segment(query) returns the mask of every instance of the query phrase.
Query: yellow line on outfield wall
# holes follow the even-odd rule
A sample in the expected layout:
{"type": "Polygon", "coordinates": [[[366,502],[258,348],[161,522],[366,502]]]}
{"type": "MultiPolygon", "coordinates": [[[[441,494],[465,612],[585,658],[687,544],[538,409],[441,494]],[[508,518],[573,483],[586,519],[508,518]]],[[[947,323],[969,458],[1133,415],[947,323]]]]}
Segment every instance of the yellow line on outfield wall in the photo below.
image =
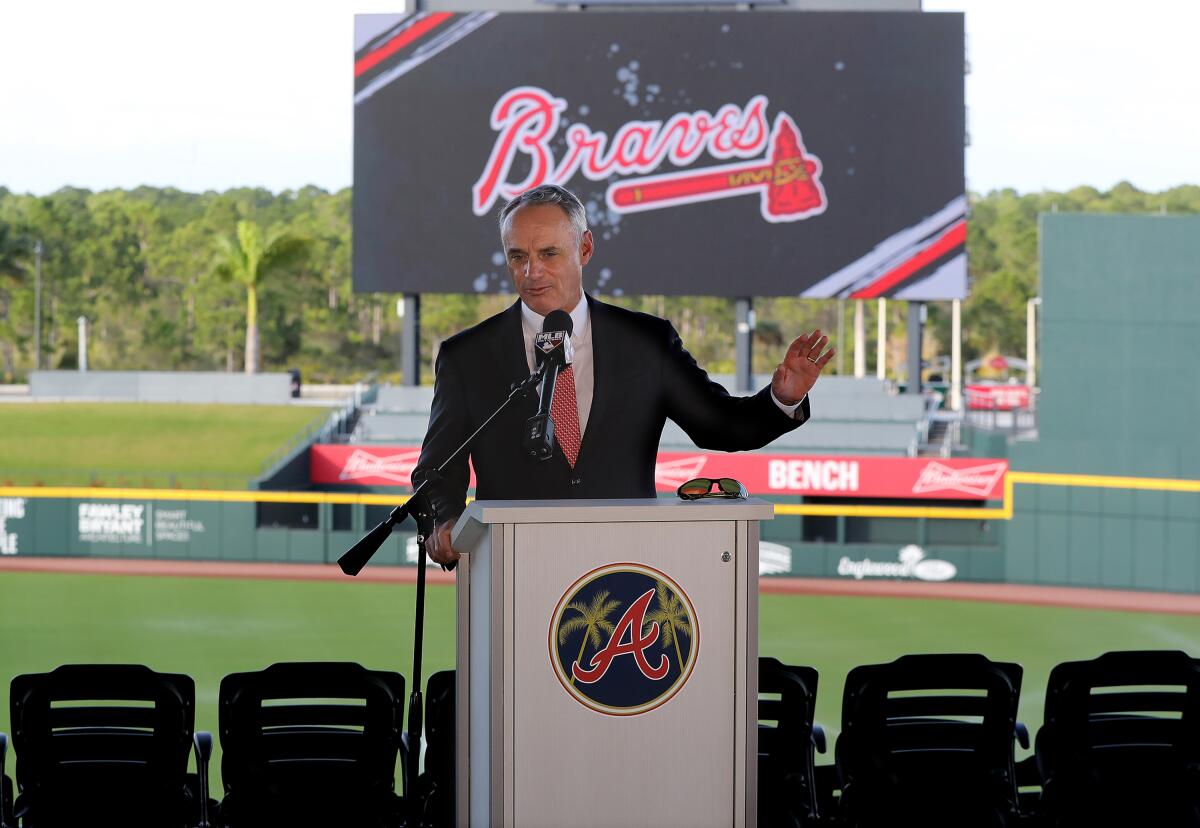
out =
{"type": "MultiPolygon", "coordinates": [[[[826,516],[979,520],[1011,520],[1013,516],[1013,490],[1015,484],[1083,487],[1200,493],[1200,480],[1089,475],[1010,471],[1005,476],[1003,501],[998,508],[973,508],[812,504],[774,504],[774,514],[793,516],[826,516]]],[[[363,504],[396,506],[408,500],[408,495],[349,493],[217,490],[80,487],[40,487],[0,487],[0,497],[163,500],[176,501],[363,504]]]]}
{"type": "Polygon", "coordinates": [[[1009,481],[1023,484],[1106,488],[1200,493],[1200,480],[1067,474],[1018,471],[1010,471],[1007,476],[1009,481]]]}
{"type": "Polygon", "coordinates": [[[899,517],[903,518],[1011,520],[1013,516],[1013,491],[1015,484],[1055,486],[1068,486],[1119,489],[1200,493],[1200,480],[1091,475],[1009,471],[1005,478],[1003,504],[997,508],[947,508],[864,506],[848,506],[806,504],[802,505],[776,504],[774,512],[778,515],[845,516],[850,517],[899,517]]]}
{"type": "MultiPolygon", "coordinates": [[[[55,498],[213,502],[317,503],[383,505],[398,505],[408,500],[408,496],[352,493],[216,490],[203,490],[89,487],[0,487],[0,497],[55,498]]],[[[1006,492],[1004,506],[995,508],[901,507],[813,504],[773,504],[776,515],[794,515],[960,519],[1011,519],[1011,492],[1006,492]]]]}
{"type": "Polygon", "coordinates": [[[1010,500],[1006,499],[1004,506],[995,508],[911,507],[899,507],[819,504],[774,504],[774,513],[780,515],[919,518],[987,520],[992,519],[1011,519],[1010,500]]]}

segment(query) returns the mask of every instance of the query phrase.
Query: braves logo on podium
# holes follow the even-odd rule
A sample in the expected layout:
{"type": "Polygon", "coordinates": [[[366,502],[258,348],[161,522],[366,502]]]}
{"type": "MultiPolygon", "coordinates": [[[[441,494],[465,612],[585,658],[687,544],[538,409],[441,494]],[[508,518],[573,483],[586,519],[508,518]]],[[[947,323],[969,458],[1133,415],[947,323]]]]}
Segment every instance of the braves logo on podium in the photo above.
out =
{"type": "Polygon", "coordinates": [[[681,587],[665,573],[640,563],[618,563],[595,569],[579,578],[565,591],[554,610],[548,636],[550,662],[561,685],[573,697],[591,710],[610,715],[623,716],[641,714],[665,704],[684,686],[693,671],[699,651],[699,624],[693,605],[681,587]]]}

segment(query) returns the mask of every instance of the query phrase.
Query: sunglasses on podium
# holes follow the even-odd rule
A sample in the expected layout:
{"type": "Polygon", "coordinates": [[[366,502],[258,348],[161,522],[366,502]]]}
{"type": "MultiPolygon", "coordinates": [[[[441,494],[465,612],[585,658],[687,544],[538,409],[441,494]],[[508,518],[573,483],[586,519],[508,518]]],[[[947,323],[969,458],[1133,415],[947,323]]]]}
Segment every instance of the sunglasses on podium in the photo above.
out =
{"type": "Polygon", "coordinates": [[[748,493],[743,484],[733,478],[723,477],[721,478],[697,478],[686,482],[677,489],[677,494],[680,499],[687,500],[696,500],[706,498],[719,498],[744,499],[748,497],[748,493]]]}

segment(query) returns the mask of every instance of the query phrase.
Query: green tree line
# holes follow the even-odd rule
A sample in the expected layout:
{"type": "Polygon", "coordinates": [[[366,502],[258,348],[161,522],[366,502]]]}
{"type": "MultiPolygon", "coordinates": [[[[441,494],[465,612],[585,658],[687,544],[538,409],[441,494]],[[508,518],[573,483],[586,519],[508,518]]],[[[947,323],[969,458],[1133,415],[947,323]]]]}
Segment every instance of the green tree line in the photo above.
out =
{"type": "MultiPolygon", "coordinates": [[[[355,294],[351,288],[350,189],[331,193],[313,186],[279,193],[247,188],[199,193],[152,187],[94,192],[68,187],[46,196],[15,194],[0,186],[0,381],[23,381],[34,366],[35,242],[42,242],[42,367],[76,368],[78,316],[89,319],[89,367],[101,370],[245,370],[248,365],[271,371],[299,368],[307,381],[350,382],[371,374],[398,380],[400,333],[396,294],[355,294]]],[[[968,239],[971,293],[964,305],[964,359],[993,353],[1021,354],[1024,348],[1025,302],[1037,292],[1037,216],[1042,212],[1200,213],[1200,186],[1188,185],[1150,194],[1123,182],[1105,192],[1082,186],[1066,192],[1019,193],[1008,189],[972,195],[968,239]]],[[[852,302],[764,298],[755,300],[757,320],[755,371],[770,372],[781,347],[805,327],[844,333],[840,370],[851,373],[852,302]]],[[[714,372],[733,372],[734,302],[722,298],[641,296],[614,301],[671,318],[698,360],[714,372]]],[[[427,295],[422,298],[422,352],[427,361],[422,377],[429,382],[436,342],[506,306],[512,297],[491,295],[427,295]]],[[[931,304],[926,354],[950,352],[949,303],[931,304]]],[[[904,351],[904,303],[889,302],[889,368],[904,351]]],[[[868,366],[875,364],[874,307],[868,314],[868,366]]]]}

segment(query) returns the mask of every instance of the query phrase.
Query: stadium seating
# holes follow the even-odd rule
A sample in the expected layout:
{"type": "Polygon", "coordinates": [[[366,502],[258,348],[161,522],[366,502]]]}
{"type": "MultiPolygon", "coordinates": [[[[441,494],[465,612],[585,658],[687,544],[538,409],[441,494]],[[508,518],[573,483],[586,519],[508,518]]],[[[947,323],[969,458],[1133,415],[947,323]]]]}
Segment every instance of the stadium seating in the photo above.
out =
{"type": "Polygon", "coordinates": [[[990,661],[981,655],[961,654],[906,655],[891,663],[856,667],[848,675],[843,696],[842,731],[836,746],[835,759],[842,782],[839,818],[845,826],[1010,826],[1019,818],[1014,762],[1017,711],[1022,670],[1020,665],[990,661]]]}
{"type": "Polygon", "coordinates": [[[1094,660],[1058,664],[1051,673],[1047,688],[1044,723],[1036,740],[1036,754],[1043,781],[1042,811],[1049,826],[1127,825],[1200,826],[1200,662],[1179,651],[1110,652],[1094,660]]]}
{"type": "MultiPolygon", "coordinates": [[[[874,378],[831,377],[822,377],[820,384],[820,399],[815,404],[814,419],[803,427],[782,436],[771,444],[770,449],[799,453],[846,453],[903,456],[915,453],[925,413],[925,401],[919,395],[898,395],[891,393],[885,382],[874,378]]],[[[427,426],[433,389],[385,386],[380,388],[374,403],[364,407],[363,415],[358,422],[352,442],[421,444],[427,426]]],[[[694,450],[694,443],[678,425],[668,421],[660,441],[662,450],[694,450]]],[[[713,379],[733,392],[733,377],[714,375],[713,379]]],[[[769,375],[755,376],[755,388],[761,388],[771,380],[769,375]]]]}
{"type": "Polygon", "coordinates": [[[259,828],[270,825],[372,828],[387,828],[401,824],[404,800],[395,793],[396,764],[400,751],[405,680],[399,673],[368,670],[355,663],[278,663],[262,671],[230,674],[221,681],[219,697],[219,722],[224,790],[221,813],[225,828],[259,828]]]}
{"type": "Polygon", "coordinates": [[[19,795],[13,810],[24,828],[50,828],[54,826],[127,826],[139,828],[167,828],[207,824],[209,804],[203,793],[208,770],[205,759],[198,755],[198,779],[187,774],[188,755],[193,745],[194,683],[187,675],[157,673],[142,665],[65,665],[50,673],[21,675],[13,679],[10,689],[11,719],[19,795]]]}
{"type": "Polygon", "coordinates": [[[759,657],[758,744],[758,812],[760,824],[793,828],[820,824],[814,752],[825,750],[824,731],[813,722],[818,678],[817,671],[810,667],[784,665],[773,657],[759,657]]]}

